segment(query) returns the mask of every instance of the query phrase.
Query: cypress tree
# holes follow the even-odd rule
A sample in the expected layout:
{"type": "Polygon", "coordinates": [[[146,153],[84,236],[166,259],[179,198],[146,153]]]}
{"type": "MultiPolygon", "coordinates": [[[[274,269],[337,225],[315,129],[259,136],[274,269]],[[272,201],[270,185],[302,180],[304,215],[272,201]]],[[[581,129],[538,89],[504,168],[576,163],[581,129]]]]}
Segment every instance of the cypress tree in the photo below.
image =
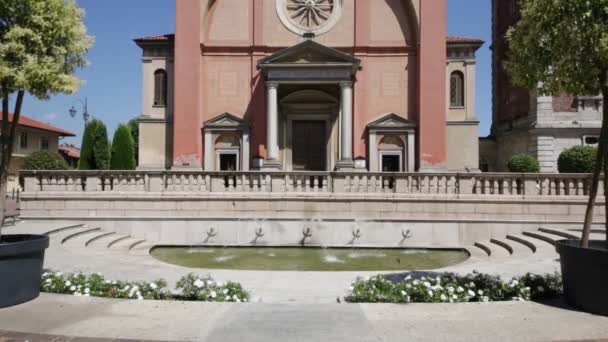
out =
{"type": "Polygon", "coordinates": [[[85,128],[81,150],[81,158],[79,164],[79,170],[107,170],[110,166],[110,150],[106,126],[101,120],[93,119],[85,128]]]}
{"type": "Polygon", "coordinates": [[[136,166],[135,155],[134,140],[131,133],[131,129],[126,125],[119,125],[115,132],[112,144],[111,169],[114,170],[134,170],[136,166]]]}
{"type": "Polygon", "coordinates": [[[139,165],[139,119],[137,118],[133,118],[135,119],[131,119],[128,123],[129,129],[130,127],[132,137],[134,141],[134,154],[135,158],[136,166],[139,165]]]}

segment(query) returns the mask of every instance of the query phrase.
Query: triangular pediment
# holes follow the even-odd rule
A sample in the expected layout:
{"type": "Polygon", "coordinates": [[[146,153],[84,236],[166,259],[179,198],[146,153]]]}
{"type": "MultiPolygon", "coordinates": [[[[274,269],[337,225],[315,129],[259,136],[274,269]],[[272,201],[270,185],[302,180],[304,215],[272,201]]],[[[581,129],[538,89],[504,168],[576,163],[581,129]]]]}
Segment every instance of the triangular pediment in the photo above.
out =
{"type": "Polygon", "coordinates": [[[248,126],[247,122],[240,118],[232,114],[228,113],[224,113],[219,115],[212,119],[204,123],[204,128],[220,128],[218,127],[225,128],[232,127],[236,128],[246,126],[248,126]]]}
{"type": "Polygon", "coordinates": [[[358,67],[361,61],[348,54],[332,48],[323,45],[311,40],[307,40],[303,42],[283,50],[279,51],[274,54],[263,59],[259,62],[259,66],[263,67],[265,65],[288,64],[351,64],[358,67]]]}
{"type": "Polygon", "coordinates": [[[409,128],[415,128],[416,124],[415,122],[402,117],[394,113],[391,113],[380,118],[368,124],[368,128],[373,129],[385,129],[404,128],[402,129],[409,128]]]}

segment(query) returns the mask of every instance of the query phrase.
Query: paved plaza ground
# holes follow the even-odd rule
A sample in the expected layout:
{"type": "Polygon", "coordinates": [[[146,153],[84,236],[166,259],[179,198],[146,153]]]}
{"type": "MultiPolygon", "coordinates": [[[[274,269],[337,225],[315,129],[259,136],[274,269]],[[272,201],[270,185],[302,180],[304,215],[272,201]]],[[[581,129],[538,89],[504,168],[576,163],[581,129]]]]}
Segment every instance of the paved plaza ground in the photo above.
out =
{"type": "Polygon", "coordinates": [[[136,301],[90,298],[46,294],[31,303],[0,311],[0,330],[56,335],[77,336],[113,339],[117,338],[138,340],[238,342],[249,341],[271,342],[298,341],[330,341],[334,342],[381,341],[568,341],[595,340],[608,337],[608,319],[553,306],[534,303],[514,302],[475,304],[422,304],[400,305],[370,304],[276,304],[254,303],[250,304],[136,301]]]}
{"type": "MultiPolygon", "coordinates": [[[[239,281],[252,295],[252,302],[246,304],[155,301],[133,301],[44,294],[33,302],[0,311],[0,341],[66,341],[80,338],[175,341],[382,341],[577,341],[608,338],[608,318],[590,315],[567,308],[561,301],[543,304],[515,302],[467,304],[419,304],[403,305],[338,303],[336,299],[345,296],[351,282],[358,276],[374,275],[379,272],[287,272],[190,269],[161,263],[147,253],[148,248],[110,248],[95,246],[99,241],[92,241],[86,227],[65,229],[66,222],[24,222],[5,230],[5,233],[41,233],[62,229],[50,235],[51,245],[46,254],[45,268],[68,273],[81,271],[87,273],[100,272],[110,279],[142,281],[165,278],[172,288],[176,280],[188,273],[209,274],[219,281],[239,281]]],[[[559,265],[553,246],[549,243],[538,244],[536,253],[488,256],[474,255],[466,262],[444,270],[465,273],[477,270],[509,277],[529,272],[548,273],[558,271],[559,265]]]]}

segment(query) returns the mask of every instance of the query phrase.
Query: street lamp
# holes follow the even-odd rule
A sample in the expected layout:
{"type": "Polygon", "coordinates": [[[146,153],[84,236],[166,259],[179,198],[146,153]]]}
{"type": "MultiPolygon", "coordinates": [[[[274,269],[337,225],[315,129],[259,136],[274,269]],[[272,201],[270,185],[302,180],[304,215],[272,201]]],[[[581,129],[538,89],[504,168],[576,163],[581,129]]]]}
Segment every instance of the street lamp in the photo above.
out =
{"type": "Polygon", "coordinates": [[[82,105],[82,113],[84,121],[85,127],[86,129],[86,126],[90,117],[90,115],[88,112],[88,100],[86,97],[83,102],[83,99],[79,99],[74,102],[69,110],[69,113],[72,118],[75,118],[78,113],[78,111],[74,105],[78,102],[82,105]]]}

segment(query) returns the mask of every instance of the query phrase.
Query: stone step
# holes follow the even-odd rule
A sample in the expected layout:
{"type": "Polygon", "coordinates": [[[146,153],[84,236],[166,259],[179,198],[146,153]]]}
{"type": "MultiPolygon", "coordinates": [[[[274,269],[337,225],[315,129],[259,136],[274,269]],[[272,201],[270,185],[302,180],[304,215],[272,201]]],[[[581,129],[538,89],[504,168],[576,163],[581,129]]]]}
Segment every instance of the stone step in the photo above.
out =
{"type": "Polygon", "coordinates": [[[109,244],[116,240],[124,237],[128,237],[128,235],[120,234],[119,234],[115,232],[111,232],[113,234],[109,234],[110,232],[107,232],[108,235],[101,236],[96,239],[88,244],[87,248],[102,250],[107,250],[109,244]]]}
{"type": "Polygon", "coordinates": [[[115,232],[106,232],[108,231],[101,233],[100,234],[93,237],[92,237],[85,242],[85,247],[89,247],[90,245],[96,241],[105,239],[106,238],[110,237],[116,234],[115,232]]]}
{"type": "Polygon", "coordinates": [[[490,241],[494,244],[504,248],[509,252],[511,257],[519,258],[526,257],[530,256],[534,254],[533,250],[527,246],[519,242],[511,240],[507,238],[501,238],[499,239],[495,238],[490,241]]]}
{"type": "Polygon", "coordinates": [[[509,258],[511,255],[508,249],[504,247],[494,243],[489,240],[485,241],[480,241],[475,243],[475,245],[485,251],[493,259],[498,258],[500,259],[505,258],[509,258]]]}
{"type": "Polygon", "coordinates": [[[535,251],[533,257],[537,259],[545,259],[547,258],[554,259],[558,257],[556,250],[554,245],[544,240],[525,235],[511,235],[511,237],[522,240],[527,241],[535,246],[535,251]]]}
{"type": "Polygon", "coordinates": [[[581,237],[580,235],[576,235],[565,230],[550,228],[539,228],[540,233],[541,232],[555,235],[562,238],[556,239],[558,240],[569,239],[573,239],[577,240],[581,237]]]}
{"type": "Polygon", "coordinates": [[[77,227],[61,231],[56,232],[50,235],[49,236],[52,245],[53,244],[62,244],[64,239],[76,233],[79,233],[87,231],[91,229],[92,228],[86,225],[81,226],[83,227],[77,227]]]}
{"type": "Polygon", "coordinates": [[[469,245],[471,246],[464,246],[463,248],[469,253],[470,257],[470,259],[488,259],[489,255],[486,251],[479,247],[474,245],[469,245]]]}
{"type": "Polygon", "coordinates": [[[130,236],[126,238],[116,242],[112,244],[109,248],[111,250],[124,252],[128,252],[134,247],[146,241],[143,239],[137,238],[130,237],[130,236]]]}
{"type": "Polygon", "coordinates": [[[553,246],[555,246],[558,240],[564,239],[563,238],[553,234],[546,233],[539,231],[527,231],[522,233],[524,236],[541,241],[542,241],[553,246]]]}
{"type": "Polygon", "coordinates": [[[51,235],[58,234],[58,233],[76,229],[79,228],[83,228],[87,225],[81,224],[73,224],[75,225],[70,225],[58,228],[53,229],[44,233],[44,235],[50,236],[51,235]]]}
{"type": "Polygon", "coordinates": [[[133,246],[130,250],[130,254],[144,256],[146,256],[150,254],[150,250],[156,245],[145,241],[142,242],[133,246]]]}
{"type": "Polygon", "coordinates": [[[538,248],[535,243],[529,240],[529,239],[522,235],[521,235],[510,234],[506,236],[506,239],[522,245],[528,248],[533,252],[531,253],[536,253],[538,248]]]}
{"type": "Polygon", "coordinates": [[[110,249],[121,243],[126,240],[131,238],[131,236],[129,235],[119,235],[117,236],[116,236],[109,241],[105,247],[106,249],[110,249]]]}
{"type": "Polygon", "coordinates": [[[86,241],[86,240],[91,237],[88,235],[104,232],[98,227],[94,228],[88,228],[78,232],[74,232],[66,236],[61,240],[61,244],[65,244],[69,241],[73,241],[69,244],[78,246],[83,246],[86,241]]]}

